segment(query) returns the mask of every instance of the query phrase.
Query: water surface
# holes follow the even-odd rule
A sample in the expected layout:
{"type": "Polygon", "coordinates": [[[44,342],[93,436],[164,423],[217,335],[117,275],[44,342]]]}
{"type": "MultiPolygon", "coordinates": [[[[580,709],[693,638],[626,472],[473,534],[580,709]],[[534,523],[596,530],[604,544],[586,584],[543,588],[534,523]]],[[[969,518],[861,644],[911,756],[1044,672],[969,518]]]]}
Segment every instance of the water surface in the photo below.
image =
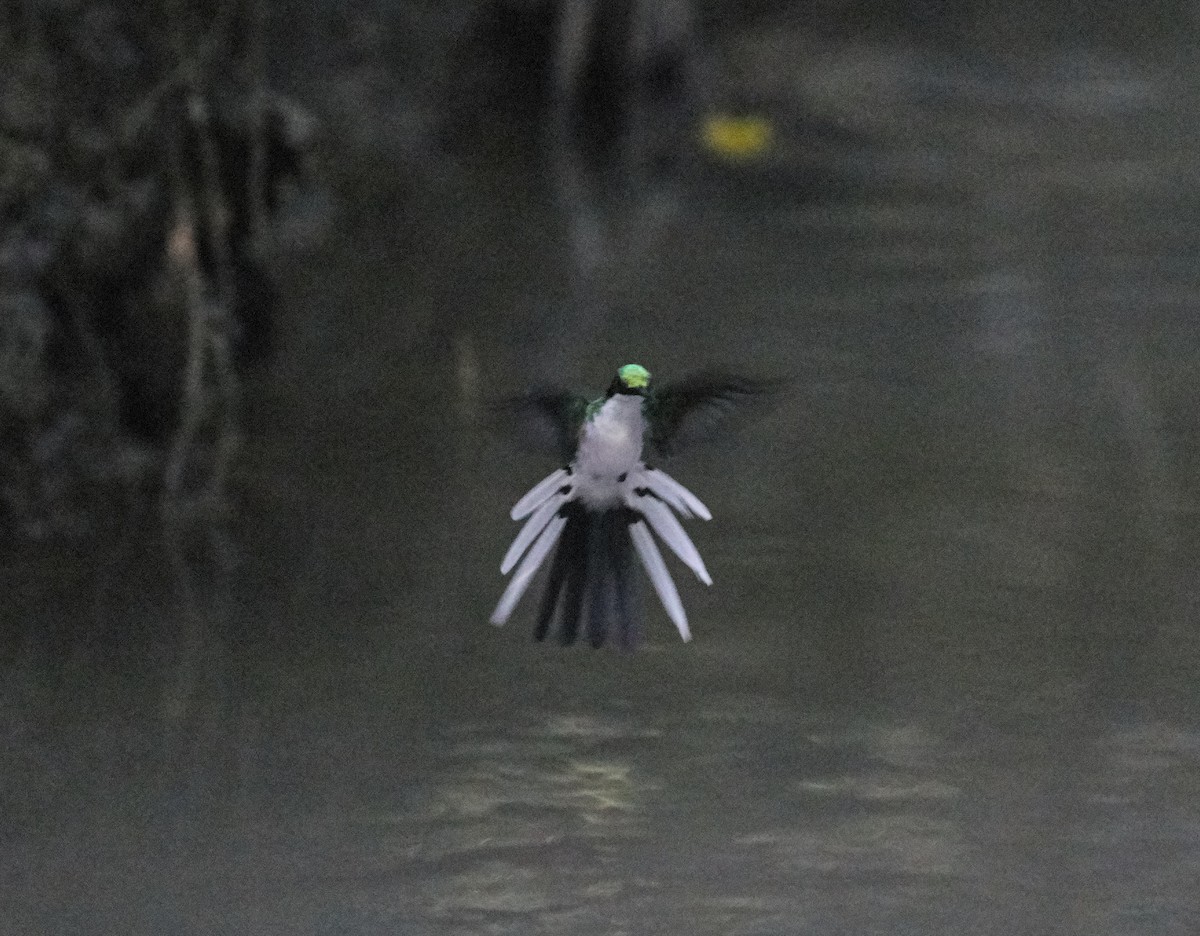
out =
{"type": "Polygon", "coordinates": [[[343,237],[293,273],[294,328],[249,454],[238,566],[205,575],[190,617],[136,546],[119,571],[55,554],[12,561],[5,573],[13,647],[4,664],[2,932],[538,934],[1193,933],[1200,916],[1200,736],[1196,690],[1197,638],[1196,243],[1194,63],[1147,64],[1064,53],[1027,62],[851,47],[834,50],[796,80],[848,127],[838,168],[814,167],[799,118],[779,119],[785,146],[771,166],[599,178],[544,147],[508,161],[463,159],[413,181],[376,156],[344,166],[343,237]],[[649,644],[635,656],[532,644],[527,610],[499,631],[485,621],[504,584],[496,566],[514,531],[506,508],[551,466],[516,453],[483,426],[486,400],[547,376],[599,391],[616,365],[635,359],[668,378],[703,362],[792,379],[792,391],[734,441],[675,460],[670,470],[709,503],[715,520],[691,527],[716,583],[707,591],[676,569],[696,640],[681,645],[660,609],[649,607],[649,644]],[[204,638],[187,656],[187,620],[204,638]]]}

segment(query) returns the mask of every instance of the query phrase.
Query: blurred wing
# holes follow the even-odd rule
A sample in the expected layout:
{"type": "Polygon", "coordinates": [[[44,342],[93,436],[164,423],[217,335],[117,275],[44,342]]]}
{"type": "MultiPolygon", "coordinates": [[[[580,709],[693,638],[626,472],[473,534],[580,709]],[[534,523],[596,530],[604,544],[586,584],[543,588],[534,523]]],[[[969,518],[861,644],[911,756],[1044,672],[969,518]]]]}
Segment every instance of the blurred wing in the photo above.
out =
{"type": "Polygon", "coordinates": [[[727,428],[737,414],[749,412],[748,404],[764,404],[781,391],[787,385],[785,380],[758,380],[743,378],[720,372],[702,372],[655,389],[648,403],[650,422],[650,442],[658,454],[665,457],[691,445],[707,441],[727,428]]]}
{"type": "Polygon", "coordinates": [[[495,408],[496,414],[506,423],[521,447],[540,454],[551,454],[565,465],[571,461],[576,451],[579,432],[585,417],[587,402],[585,398],[557,388],[538,388],[503,402],[495,408]]]}

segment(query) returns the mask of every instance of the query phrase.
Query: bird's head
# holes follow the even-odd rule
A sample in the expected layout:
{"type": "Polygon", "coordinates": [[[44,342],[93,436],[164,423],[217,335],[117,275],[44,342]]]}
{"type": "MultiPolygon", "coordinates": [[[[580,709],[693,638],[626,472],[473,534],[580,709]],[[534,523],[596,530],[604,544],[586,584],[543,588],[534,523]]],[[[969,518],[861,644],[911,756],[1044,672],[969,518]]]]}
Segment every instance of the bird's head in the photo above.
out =
{"type": "Polygon", "coordinates": [[[650,385],[651,376],[648,370],[637,364],[628,364],[619,368],[608,391],[608,396],[619,394],[646,396],[650,385]]]}

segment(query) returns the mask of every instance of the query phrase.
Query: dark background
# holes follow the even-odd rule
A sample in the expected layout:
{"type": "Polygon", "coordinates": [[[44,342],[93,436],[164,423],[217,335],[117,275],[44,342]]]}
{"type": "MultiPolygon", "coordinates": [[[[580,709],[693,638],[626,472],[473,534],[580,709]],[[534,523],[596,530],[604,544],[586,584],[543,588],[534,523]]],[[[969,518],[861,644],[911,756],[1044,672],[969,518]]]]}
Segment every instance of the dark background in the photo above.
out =
{"type": "MultiPolygon", "coordinates": [[[[584,130],[565,144],[554,130],[549,3],[266,4],[270,86],[314,115],[311,172],[290,222],[305,231],[270,259],[279,294],[269,360],[243,377],[244,439],[225,520],[183,557],[137,508],[109,534],[11,539],[0,567],[0,933],[781,934],[1194,934],[1200,924],[1200,798],[1197,365],[1200,96],[1192,3],[704,3],[698,10],[691,109],[654,111],[633,143],[584,130]],[[674,566],[696,640],[684,645],[649,600],[649,643],[635,655],[533,644],[524,607],[502,631],[489,627],[513,501],[551,467],[487,427],[488,402],[547,378],[596,393],[632,359],[669,378],[706,363],[792,381],[775,408],[730,441],[674,459],[669,470],[709,504],[715,520],[688,526],[716,581],[707,591],[674,566]],[[712,116],[754,117],[771,128],[763,150],[738,156],[704,141],[712,116]]],[[[599,91],[603,106],[630,108],[620,83],[599,91]]]]}

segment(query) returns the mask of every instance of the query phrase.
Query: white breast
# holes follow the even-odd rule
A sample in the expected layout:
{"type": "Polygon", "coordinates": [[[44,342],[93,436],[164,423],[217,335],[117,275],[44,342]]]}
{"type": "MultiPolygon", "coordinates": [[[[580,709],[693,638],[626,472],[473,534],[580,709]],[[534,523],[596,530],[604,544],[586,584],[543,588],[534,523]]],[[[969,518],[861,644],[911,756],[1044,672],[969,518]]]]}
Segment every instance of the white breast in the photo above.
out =
{"type": "Polygon", "coordinates": [[[642,412],[643,399],[637,395],[617,394],[605,402],[594,418],[584,424],[577,454],[573,467],[581,499],[589,507],[601,509],[620,503],[622,496],[621,484],[625,475],[641,466],[645,422],[642,412]]]}

